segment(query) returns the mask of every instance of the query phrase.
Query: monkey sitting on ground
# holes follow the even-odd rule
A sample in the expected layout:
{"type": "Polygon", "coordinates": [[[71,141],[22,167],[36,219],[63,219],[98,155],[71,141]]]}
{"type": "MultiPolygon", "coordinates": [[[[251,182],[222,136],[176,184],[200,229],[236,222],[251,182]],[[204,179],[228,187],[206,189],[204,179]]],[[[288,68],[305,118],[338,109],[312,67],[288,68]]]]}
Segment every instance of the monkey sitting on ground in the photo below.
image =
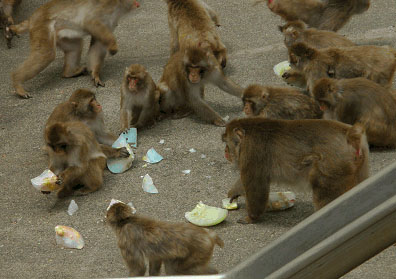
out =
{"type": "Polygon", "coordinates": [[[217,60],[223,68],[226,66],[227,61],[225,45],[221,42],[216,29],[216,25],[219,25],[218,18],[216,14],[211,7],[201,0],[166,0],[168,7],[168,21],[170,30],[171,42],[171,55],[175,54],[178,50],[183,50],[190,47],[198,47],[202,46],[207,47],[210,49],[217,60]]]}
{"type": "Polygon", "coordinates": [[[81,122],[59,122],[46,127],[45,132],[45,140],[49,154],[50,163],[49,164],[49,169],[58,176],[57,184],[62,187],[57,191],[57,198],[63,198],[71,195],[74,193],[82,195],[98,190],[103,185],[103,171],[106,166],[106,157],[91,131],[86,125],[81,122]],[[76,187],[83,184],[83,188],[76,190],[76,187]]]}
{"type": "Polygon", "coordinates": [[[307,80],[307,89],[311,92],[315,81],[321,78],[327,77],[339,79],[344,78],[348,78],[363,77],[372,80],[385,87],[391,87],[393,78],[396,68],[396,51],[390,47],[370,46],[362,46],[335,48],[315,49],[303,43],[296,43],[291,46],[290,50],[292,55],[296,56],[296,63],[293,64],[297,69],[303,72],[307,80]]]}
{"type": "Polygon", "coordinates": [[[159,101],[160,93],[150,75],[142,65],[134,64],[125,70],[123,82],[121,88],[121,106],[120,111],[121,133],[131,127],[141,128],[142,127],[153,125],[158,117],[159,113],[159,101]]]}
{"type": "Polygon", "coordinates": [[[320,209],[368,177],[368,161],[369,151],[363,126],[359,124],[352,126],[336,121],[314,119],[310,120],[273,120],[256,117],[233,120],[227,124],[226,130],[222,137],[222,141],[226,143],[225,152],[226,159],[235,164],[240,172],[240,177],[228,193],[228,197],[233,200],[242,195],[246,195],[247,216],[239,220],[240,223],[255,223],[265,210],[267,206],[271,184],[278,184],[298,186],[309,185],[313,193],[313,202],[316,210],[320,209]]]}
{"type": "Polygon", "coordinates": [[[214,231],[198,227],[191,224],[181,223],[172,223],[157,221],[137,215],[133,214],[129,206],[122,203],[116,203],[109,208],[107,213],[106,220],[110,225],[116,234],[118,245],[124,260],[129,270],[129,276],[145,276],[146,268],[144,258],[149,259],[149,275],[154,276],[159,275],[162,263],[164,263],[166,275],[215,274],[219,272],[209,264],[215,245],[224,246],[223,242],[214,231]]]}
{"type": "Polygon", "coordinates": [[[7,47],[11,49],[11,41],[13,37],[15,34],[11,31],[10,26],[14,24],[13,14],[14,8],[18,6],[20,4],[21,0],[0,0],[0,29],[4,28],[4,35],[7,42],[7,47]]]}
{"type": "Polygon", "coordinates": [[[370,4],[370,0],[329,0],[325,1],[315,0],[260,0],[256,2],[262,2],[267,1],[267,5],[271,11],[280,16],[287,21],[301,20],[306,23],[311,27],[327,30],[336,31],[342,28],[350,19],[353,15],[362,13],[368,10],[370,4]]]}
{"type": "Polygon", "coordinates": [[[225,122],[204,100],[204,88],[205,84],[210,83],[214,84],[224,91],[237,97],[241,97],[243,89],[236,84],[224,75],[221,66],[217,62],[211,51],[198,47],[192,47],[183,51],[179,51],[172,56],[165,67],[164,71],[158,86],[161,93],[160,102],[160,106],[161,112],[168,114],[175,114],[183,117],[193,112],[208,123],[212,123],[218,126],[224,126],[225,122]]]}
{"type": "Polygon", "coordinates": [[[313,89],[313,94],[324,113],[322,118],[337,120],[352,125],[356,123],[360,123],[365,126],[368,143],[377,146],[381,146],[396,147],[396,103],[390,91],[387,89],[371,81],[364,78],[344,79],[337,80],[333,79],[324,78],[317,81],[313,89]]]}
{"type": "Polygon", "coordinates": [[[314,100],[300,91],[292,88],[278,87],[266,87],[259,85],[251,85],[246,88],[243,94],[242,99],[244,106],[244,113],[248,116],[258,116],[273,119],[320,119],[323,114],[318,105],[314,100]]]}
{"type": "Polygon", "coordinates": [[[96,86],[105,86],[100,79],[99,74],[102,65],[107,51],[112,55],[117,54],[118,48],[113,31],[117,25],[120,18],[140,5],[134,0],[120,0],[116,1],[110,0],[76,0],[72,1],[56,0],[52,0],[38,8],[29,19],[18,25],[10,26],[11,30],[17,34],[30,31],[30,52],[29,56],[12,74],[12,81],[17,94],[23,98],[27,98],[31,97],[22,86],[24,82],[33,78],[47,67],[51,62],[55,60],[56,45],[65,53],[64,64],[63,77],[75,77],[84,73],[87,69],[80,65],[80,61],[83,44],[83,37],[91,35],[91,42],[88,54],[88,68],[96,86]]]}

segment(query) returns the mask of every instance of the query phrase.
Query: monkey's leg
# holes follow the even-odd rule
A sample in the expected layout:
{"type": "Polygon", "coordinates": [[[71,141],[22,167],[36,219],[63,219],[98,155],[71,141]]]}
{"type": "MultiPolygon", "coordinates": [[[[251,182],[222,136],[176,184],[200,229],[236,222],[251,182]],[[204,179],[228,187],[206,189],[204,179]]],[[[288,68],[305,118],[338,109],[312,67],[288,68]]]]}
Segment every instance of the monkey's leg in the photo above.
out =
{"type": "Polygon", "coordinates": [[[149,276],[157,276],[160,274],[161,264],[162,266],[162,261],[160,260],[154,261],[156,260],[150,260],[149,263],[149,276]]]}
{"type": "Polygon", "coordinates": [[[117,42],[116,44],[116,39],[112,31],[107,26],[103,24],[98,20],[91,20],[84,23],[85,30],[91,34],[92,38],[95,38],[95,40],[99,41],[104,45],[111,55],[115,55],[118,51],[117,42]]]}
{"type": "Polygon", "coordinates": [[[142,107],[138,106],[134,106],[132,109],[132,114],[130,124],[132,127],[136,127],[136,125],[140,119],[140,116],[142,111],[142,107]]]}
{"type": "Polygon", "coordinates": [[[84,174],[85,169],[78,167],[68,167],[58,175],[58,182],[62,187],[57,193],[57,198],[62,198],[70,195],[74,192],[73,188],[84,174]]]}
{"type": "MultiPolygon", "coordinates": [[[[213,110],[200,96],[200,92],[189,92],[189,104],[195,113],[201,118],[206,121],[210,123],[212,123],[218,126],[225,126],[225,122],[216,111],[213,110]]],[[[197,90],[193,88],[191,91],[197,90]]]]}
{"type": "Polygon", "coordinates": [[[134,249],[133,245],[128,243],[125,247],[121,248],[120,249],[124,260],[127,265],[129,272],[129,276],[132,277],[140,276],[144,276],[146,271],[146,268],[144,260],[144,255],[139,250],[135,249],[134,249]]]}
{"type": "Polygon", "coordinates": [[[122,108],[121,111],[120,116],[121,130],[119,131],[123,132],[128,129],[130,128],[131,118],[132,118],[131,114],[131,110],[126,108],[122,108]]]}
{"type": "Polygon", "coordinates": [[[72,77],[76,77],[82,74],[86,71],[86,67],[80,66],[81,55],[83,46],[83,39],[73,39],[63,38],[57,42],[57,45],[63,50],[65,55],[64,60],[63,77],[69,78],[72,77]]]}
{"type": "Polygon", "coordinates": [[[232,95],[237,97],[241,97],[243,92],[243,89],[238,85],[224,75],[221,70],[216,67],[210,77],[211,78],[211,82],[217,86],[222,90],[232,95]]]}
{"type": "Polygon", "coordinates": [[[84,174],[81,180],[81,183],[85,186],[75,192],[78,195],[83,195],[96,191],[103,186],[103,171],[106,165],[106,159],[103,157],[97,157],[99,158],[91,159],[89,163],[89,167],[84,174]]]}
{"type": "Polygon", "coordinates": [[[99,74],[105,58],[107,51],[105,46],[99,41],[92,37],[90,47],[88,53],[88,68],[91,73],[92,78],[96,87],[101,86],[105,87],[105,85],[100,79],[100,78],[99,74]]]}
{"type": "Polygon", "coordinates": [[[13,85],[18,95],[23,98],[29,98],[31,97],[25,90],[22,85],[25,81],[30,80],[46,68],[55,58],[55,39],[53,35],[47,27],[32,31],[30,34],[30,41],[31,47],[29,57],[12,73],[12,77],[13,85]]]}
{"type": "Polygon", "coordinates": [[[158,109],[159,108],[154,105],[154,106],[147,107],[143,107],[140,114],[138,122],[135,125],[136,128],[147,126],[151,126],[155,124],[155,116],[157,113],[158,109]]]}

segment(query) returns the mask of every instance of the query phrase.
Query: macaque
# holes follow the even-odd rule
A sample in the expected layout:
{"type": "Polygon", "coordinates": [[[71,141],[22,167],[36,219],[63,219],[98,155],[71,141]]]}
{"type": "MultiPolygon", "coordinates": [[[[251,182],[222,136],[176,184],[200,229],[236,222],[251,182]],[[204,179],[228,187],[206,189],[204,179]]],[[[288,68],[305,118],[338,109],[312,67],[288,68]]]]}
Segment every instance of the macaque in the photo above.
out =
{"type": "Polygon", "coordinates": [[[0,29],[3,28],[4,30],[4,35],[7,42],[7,47],[11,49],[11,41],[14,35],[9,26],[14,24],[13,14],[15,6],[16,7],[20,4],[21,0],[0,0],[0,29]]]}
{"type": "Polygon", "coordinates": [[[243,94],[242,99],[244,106],[244,113],[248,116],[258,116],[273,119],[320,119],[323,114],[318,105],[314,100],[300,91],[292,88],[278,87],[266,87],[259,85],[251,85],[246,88],[243,94]]]}
{"type": "Polygon", "coordinates": [[[106,157],[90,129],[81,122],[77,121],[75,122],[60,122],[47,126],[45,130],[45,140],[50,160],[49,169],[57,175],[58,179],[56,183],[62,187],[57,192],[57,198],[63,198],[72,195],[73,193],[81,195],[96,191],[103,185],[103,171],[106,166],[106,157]],[[75,189],[82,184],[84,186],[77,190],[75,189]]]}
{"type": "Polygon", "coordinates": [[[91,35],[91,41],[88,53],[88,68],[96,86],[104,86],[104,83],[100,80],[99,73],[108,50],[111,55],[117,54],[118,48],[113,31],[117,25],[120,18],[140,5],[136,0],[121,0],[117,1],[109,0],[76,0],[72,1],[52,0],[38,8],[29,19],[18,25],[10,26],[11,30],[17,34],[30,31],[30,56],[12,73],[12,81],[17,94],[24,99],[31,97],[22,86],[24,82],[33,78],[47,67],[55,59],[56,45],[64,52],[64,60],[63,77],[69,78],[78,76],[86,72],[86,67],[81,66],[80,62],[83,45],[83,37],[91,35]]]}
{"type": "Polygon", "coordinates": [[[218,18],[215,12],[205,3],[201,0],[166,0],[168,7],[168,21],[170,30],[171,42],[171,55],[175,54],[178,50],[183,50],[190,47],[202,47],[210,49],[217,60],[223,68],[225,67],[227,62],[226,47],[221,41],[216,30],[216,25],[219,25],[218,18]]]}
{"type": "Polygon", "coordinates": [[[159,113],[159,101],[160,93],[150,75],[142,65],[134,64],[125,70],[123,82],[121,88],[121,104],[120,113],[121,131],[125,131],[131,127],[141,128],[142,127],[153,125],[158,117],[159,113]]]}
{"type": "Polygon", "coordinates": [[[350,124],[360,123],[365,126],[368,143],[377,146],[396,147],[396,109],[395,111],[396,103],[390,91],[372,81],[363,78],[345,79],[336,80],[334,79],[324,78],[317,81],[313,89],[313,94],[315,98],[319,103],[322,110],[324,119],[331,119],[350,124]]]}
{"type": "Polygon", "coordinates": [[[246,195],[246,203],[248,215],[237,221],[244,224],[257,222],[267,206],[271,183],[300,187],[309,186],[313,193],[313,203],[316,210],[320,209],[368,177],[368,161],[369,151],[363,126],[359,123],[352,126],[339,122],[319,119],[293,120],[275,120],[256,117],[234,120],[228,123],[221,140],[226,143],[225,152],[225,158],[236,165],[240,172],[240,177],[228,193],[228,197],[233,200],[242,195],[246,195]]]}
{"type": "Polygon", "coordinates": [[[160,106],[161,112],[168,114],[175,114],[183,117],[193,112],[205,121],[220,126],[224,126],[225,122],[204,100],[204,85],[208,83],[212,83],[224,91],[237,97],[241,97],[243,89],[236,84],[224,75],[222,69],[211,52],[198,47],[193,47],[180,51],[172,55],[165,68],[158,86],[161,93],[160,102],[160,106]]]}
{"type": "Polygon", "coordinates": [[[327,77],[339,79],[346,78],[364,77],[373,81],[385,87],[391,87],[393,78],[396,68],[396,51],[390,47],[386,46],[382,47],[378,46],[360,46],[337,48],[333,48],[317,49],[310,47],[304,43],[296,43],[291,46],[290,51],[296,58],[294,65],[297,69],[303,72],[307,81],[307,89],[311,92],[315,81],[321,78],[327,77]]]}
{"type": "Polygon", "coordinates": [[[116,136],[108,132],[107,131],[104,123],[102,107],[96,99],[95,94],[89,90],[85,89],[79,89],[74,91],[69,100],[56,106],[46,123],[46,128],[58,122],[80,121],[87,125],[91,130],[93,132],[96,139],[99,143],[107,146],[103,146],[107,156],[111,157],[118,156],[124,157],[129,155],[125,148],[117,149],[112,150],[111,146],[117,138],[116,136]]]}
{"type": "MultiPolygon", "coordinates": [[[[271,11],[280,16],[287,21],[301,20],[306,23],[311,27],[326,30],[337,31],[343,27],[350,19],[353,15],[362,13],[368,10],[370,4],[370,0],[329,0],[325,1],[315,0],[267,0],[267,5],[271,11]]],[[[259,2],[263,2],[266,0],[260,0],[259,2]]]]}
{"type": "Polygon", "coordinates": [[[314,28],[307,28],[306,24],[299,20],[295,21],[289,22],[282,26],[279,26],[280,31],[284,34],[284,43],[288,49],[289,55],[289,60],[292,64],[292,68],[284,73],[282,77],[286,83],[296,86],[304,88],[306,85],[306,80],[304,74],[300,71],[295,68],[292,63],[295,58],[290,52],[290,49],[293,44],[301,42],[305,43],[309,46],[318,49],[332,47],[346,47],[355,46],[355,44],[344,36],[343,36],[331,31],[321,30],[314,28]]]}
{"type": "Polygon", "coordinates": [[[108,210],[106,218],[106,222],[110,224],[116,235],[119,247],[124,260],[129,270],[129,277],[144,276],[146,271],[145,258],[149,260],[149,275],[154,276],[159,275],[162,263],[164,263],[166,275],[216,274],[218,271],[209,264],[213,251],[215,245],[224,246],[223,242],[214,231],[185,223],[173,223],[157,221],[148,218],[133,214],[129,206],[122,203],[115,203],[108,210]]]}

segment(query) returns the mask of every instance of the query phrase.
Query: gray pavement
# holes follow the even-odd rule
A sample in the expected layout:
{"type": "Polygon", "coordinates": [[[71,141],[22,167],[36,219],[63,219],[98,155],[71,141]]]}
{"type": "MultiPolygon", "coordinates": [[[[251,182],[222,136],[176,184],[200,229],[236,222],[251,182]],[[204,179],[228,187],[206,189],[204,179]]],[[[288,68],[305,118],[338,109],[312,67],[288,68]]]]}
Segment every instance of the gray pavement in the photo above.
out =
{"type": "MultiPolygon", "coordinates": [[[[43,144],[42,131],[45,122],[55,105],[67,99],[75,89],[84,87],[95,91],[104,109],[106,124],[113,133],[117,132],[119,127],[120,84],[125,67],[132,63],[140,63],[146,67],[155,81],[159,80],[169,54],[169,36],[165,2],[142,0],[140,9],[119,23],[116,33],[120,50],[115,56],[107,58],[101,76],[107,87],[96,89],[88,76],[71,79],[62,79],[61,74],[63,63],[62,53],[58,52],[57,60],[38,76],[26,83],[26,89],[33,95],[33,99],[23,100],[14,95],[10,80],[10,72],[27,57],[29,49],[27,33],[13,41],[13,48],[8,50],[4,41],[0,37],[0,192],[0,278],[72,278],[123,277],[128,275],[117,246],[114,234],[103,222],[106,207],[112,198],[133,202],[139,213],[158,219],[185,223],[184,213],[191,210],[199,201],[219,207],[229,188],[238,175],[223,157],[224,145],[221,141],[222,128],[206,124],[194,116],[178,120],[164,120],[151,129],[143,131],[138,135],[137,159],[132,169],[116,176],[106,170],[103,189],[86,196],[72,197],[80,207],[75,215],[69,216],[66,211],[71,198],[57,203],[54,195],[43,195],[31,186],[30,179],[38,175],[48,166],[47,157],[40,148],[43,144]],[[83,250],[63,250],[56,246],[54,229],[55,225],[67,225],[75,228],[83,235],[86,245],[83,250]],[[144,162],[140,159],[152,146],[166,159],[160,163],[143,168],[144,162]],[[160,192],[156,196],[141,191],[142,175],[149,173],[160,192]],[[189,175],[181,174],[184,169],[192,169],[189,175]],[[196,153],[189,153],[189,148],[196,148],[196,153]],[[163,145],[159,144],[160,139],[166,140],[163,145]]],[[[221,20],[220,34],[229,51],[229,63],[226,70],[227,75],[244,87],[254,83],[270,85],[284,85],[272,72],[273,65],[287,59],[286,50],[282,45],[282,37],[276,26],[282,23],[279,17],[271,13],[265,5],[252,7],[254,1],[228,0],[206,0],[218,12],[221,20]]],[[[265,213],[260,223],[252,225],[240,225],[236,221],[246,213],[243,199],[241,199],[242,209],[230,213],[225,222],[213,228],[225,242],[225,249],[215,248],[213,263],[220,271],[225,272],[283,234],[313,212],[310,193],[297,193],[297,201],[293,209],[281,212],[265,213]]],[[[396,7],[394,0],[375,0],[366,14],[356,17],[342,29],[341,33],[358,39],[371,32],[380,33],[395,24],[396,7]]],[[[395,246],[390,248],[349,273],[345,278],[395,278],[396,270],[395,246]]],[[[242,116],[241,101],[212,86],[207,86],[206,99],[223,117],[227,115],[231,118],[242,116]]],[[[373,150],[370,159],[372,175],[395,160],[396,150],[373,150]]],[[[17,22],[27,18],[44,0],[24,1],[17,13],[17,22]]],[[[274,186],[271,190],[290,190],[274,186]]],[[[390,43],[396,48],[396,40],[392,39],[390,43]]]]}

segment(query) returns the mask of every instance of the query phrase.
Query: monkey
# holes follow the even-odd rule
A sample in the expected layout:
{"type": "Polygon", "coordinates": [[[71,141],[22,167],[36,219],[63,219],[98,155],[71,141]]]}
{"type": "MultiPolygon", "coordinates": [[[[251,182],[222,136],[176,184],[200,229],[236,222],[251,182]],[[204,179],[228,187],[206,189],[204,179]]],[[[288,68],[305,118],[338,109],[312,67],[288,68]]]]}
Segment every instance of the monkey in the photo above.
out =
{"type": "Polygon", "coordinates": [[[121,88],[121,104],[120,113],[121,131],[124,131],[132,126],[138,128],[153,125],[158,117],[160,112],[159,103],[160,92],[159,91],[151,76],[142,65],[136,64],[132,64],[125,72],[123,82],[121,88]]]}
{"type": "MultiPolygon", "coordinates": [[[[324,30],[337,31],[343,27],[350,19],[353,15],[362,13],[368,10],[370,4],[370,0],[329,0],[325,1],[315,0],[267,0],[267,5],[270,10],[287,21],[301,20],[306,23],[311,27],[324,30]]],[[[258,0],[256,3],[266,1],[264,0],[258,0]]]]}
{"type": "Polygon", "coordinates": [[[133,214],[129,206],[123,203],[115,203],[108,210],[106,216],[106,221],[111,227],[116,235],[119,247],[124,260],[129,270],[129,277],[140,276],[144,276],[146,269],[144,258],[146,257],[149,261],[149,275],[154,276],[159,275],[162,263],[164,263],[165,269],[167,275],[218,274],[216,269],[209,265],[215,244],[223,248],[224,244],[220,237],[213,231],[185,223],[172,223],[153,220],[136,214],[133,214]]]}
{"type": "Polygon", "coordinates": [[[58,122],[80,121],[87,125],[91,130],[93,132],[96,139],[102,146],[108,157],[125,157],[130,155],[125,148],[117,149],[112,149],[111,146],[117,138],[116,136],[108,132],[107,131],[104,123],[102,107],[98,101],[96,100],[95,93],[87,89],[78,89],[73,92],[68,101],[62,103],[57,105],[49,117],[45,126],[46,128],[58,122]]]}
{"type": "Polygon", "coordinates": [[[170,30],[171,42],[171,56],[179,50],[191,47],[200,47],[209,48],[213,53],[217,60],[223,68],[226,66],[227,58],[226,48],[220,39],[216,29],[216,25],[219,25],[218,17],[212,8],[201,0],[166,0],[168,7],[168,21],[170,30]]]}
{"type": "Polygon", "coordinates": [[[160,111],[167,114],[174,114],[178,116],[183,117],[192,112],[196,113],[198,116],[207,122],[220,126],[224,126],[225,122],[204,100],[204,85],[211,82],[224,91],[237,97],[241,97],[243,89],[224,75],[221,66],[217,63],[216,59],[210,50],[205,50],[199,47],[190,47],[183,51],[179,51],[172,55],[165,68],[162,76],[158,85],[160,92],[160,111]]]}
{"type": "Polygon", "coordinates": [[[299,70],[303,72],[307,81],[307,89],[311,92],[314,82],[321,78],[327,77],[339,79],[344,78],[348,78],[363,77],[371,80],[387,88],[391,87],[393,78],[396,68],[396,51],[390,47],[386,46],[382,47],[378,46],[361,46],[334,48],[317,49],[310,47],[304,43],[296,43],[291,46],[290,51],[297,59],[293,61],[293,65],[299,70]]]}
{"type": "Polygon", "coordinates": [[[277,87],[266,87],[255,84],[247,87],[244,91],[242,98],[244,106],[244,113],[248,116],[258,116],[273,119],[320,119],[323,113],[320,109],[318,104],[311,98],[302,92],[293,88],[277,87]]]}
{"type": "Polygon", "coordinates": [[[15,8],[20,5],[21,1],[22,0],[0,0],[0,29],[3,28],[4,30],[4,35],[7,42],[7,47],[11,49],[11,41],[13,37],[15,34],[11,31],[10,26],[14,24],[13,13],[15,8]]]}
{"type": "MultiPolygon", "coordinates": [[[[289,57],[289,61],[292,62],[296,58],[290,53],[290,49],[293,44],[301,42],[305,43],[311,47],[319,49],[331,47],[351,47],[357,45],[351,41],[344,36],[338,34],[334,32],[325,30],[321,30],[314,28],[307,28],[306,24],[300,20],[289,22],[282,26],[279,26],[279,30],[284,34],[284,41],[285,45],[288,49],[289,57]]],[[[306,85],[306,80],[304,75],[294,67],[292,65],[292,68],[284,73],[282,77],[286,83],[299,87],[304,88],[306,85]]]]}
{"type": "Polygon", "coordinates": [[[30,18],[17,25],[10,26],[11,30],[18,35],[29,30],[30,36],[30,53],[28,57],[11,75],[13,84],[17,94],[24,99],[32,96],[22,87],[24,82],[33,78],[46,68],[55,59],[56,45],[65,53],[64,60],[63,77],[68,78],[80,76],[86,72],[86,67],[80,66],[80,62],[83,44],[83,36],[91,35],[91,41],[88,53],[88,69],[96,87],[105,85],[98,76],[107,52],[111,55],[115,55],[119,51],[113,31],[117,25],[120,18],[140,5],[136,0],[121,0],[117,1],[109,0],[78,0],[72,1],[52,0],[37,9],[30,18]]]}
{"type": "Polygon", "coordinates": [[[314,97],[318,101],[323,112],[323,118],[336,120],[352,125],[356,123],[360,123],[365,127],[367,136],[368,143],[375,146],[396,147],[396,128],[394,124],[396,121],[396,110],[395,112],[396,103],[390,91],[374,82],[364,78],[342,79],[338,80],[326,78],[322,78],[315,83],[313,90],[314,97]]]}
{"type": "Polygon", "coordinates": [[[102,151],[91,130],[83,123],[79,121],[74,122],[58,122],[46,127],[45,132],[45,140],[50,159],[49,168],[58,178],[56,184],[60,185],[60,189],[57,192],[57,198],[63,198],[69,196],[75,193],[81,195],[96,191],[103,185],[103,172],[106,165],[106,156],[102,151]],[[83,188],[76,190],[78,185],[83,185],[83,188]]]}
{"type": "Polygon", "coordinates": [[[246,195],[246,202],[248,215],[237,221],[244,224],[257,222],[259,218],[265,210],[268,200],[271,184],[280,184],[298,186],[308,186],[312,189],[314,209],[318,210],[350,189],[368,177],[368,161],[369,151],[364,128],[361,124],[350,125],[335,121],[318,119],[290,120],[277,120],[258,117],[235,119],[228,123],[222,138],[226,145],[225,150],[225,158],[236,166],[240,172],[240,177],[229,191],[228,196],[232,201],[242,195],[246,195]]]}

